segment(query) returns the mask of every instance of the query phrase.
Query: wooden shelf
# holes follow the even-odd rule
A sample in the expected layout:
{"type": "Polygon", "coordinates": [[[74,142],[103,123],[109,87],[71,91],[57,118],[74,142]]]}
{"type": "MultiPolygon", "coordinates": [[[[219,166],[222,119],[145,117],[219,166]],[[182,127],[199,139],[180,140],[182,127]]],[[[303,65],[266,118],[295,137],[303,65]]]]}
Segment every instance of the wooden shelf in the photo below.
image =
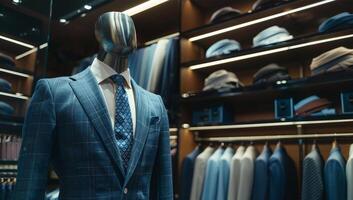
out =
{"type": "Polygon", "coordinates": [[[278,84],[269,85],[249,86],[242,88],[233,89],[232,91],[220,93],[216,91],[205,92],[187,93],[183,94],[181,101],[182,103],[191,104],[206,104],[210,102],[220,101],[234,104],[246,101],[258,102],[262,102],[267,100],[272,101],[277,98],[301,96],[307,93],[328,93],[334,91],[338,93],[342,91],[352,89],[353,81],[353,71],[343,71],[339,72],[333,72],[306,78],[295,80],[290,80],[285,84],[276,85],[278,84]],[[260,96],[262,98],[255,98],[260,96]]]}
{"type": "Polygon", "coordinates": [[[4,73],[23,78],[28,78],[32,77],[33,79],[33,73],[27,70],[16,67],[9,67],[0,65],[0,73],[4,73]]]}
{"type": "Polygon", "coordinates": [[[353,28],[332,33],[320,34],[311,34],[295,38],[295,39],[267,46],[243,50],[229,55],[226,55],[182,63],[182,67],[189,67],[189,69],[207,71],[223,68],[232,68],[240,66],[245,66],[248,68],[250,64],[262,67],[259,63],[264,63],[264,61],[269,60],[275,61],[276,58],[280,57],[294,60],[298,55],[301,58],[313,57],[338,46],[352,46],[353,36],[353,28]]]}
{"type": "Polygon", "coordinates": [[[336,116],[324,117],[309,117],[305,119],[302,118],[300,119],[289,121],[284,121],[276,120],[259,122],[259,121],[255,122],[243,123],[226,125],[222,125],[200,126],[195,126],[187,127],[187,125],[184,125],[185,129],[187,129],[190,131],[205,131],[220,130],[239,129],[243,129],[262,128],[266,127],[299,126],[307,125],[324,124],[334,124],[351,123],[353,122],[352,115],[334,115],[336,116]]]}
{"type": "Polygon", "coordinates": [[[183,37],[204,48],[208,47],[215,42],[221,39],[227,38],[236,40],[251,39],[255,36],[250,34],[256,34],[270,26],[277,25],[286,27],[289,32],[295,35],[304,33],[308,31],[308,29],[317,29],[321,22],[327,18],[336,15],[338,10],[346,11],[348,12],[353,11],[353,6],[349,0],[334,1],[330,0],[321,1],[313,0],[297,0],[272,8],[251,13],[247,13],[223,22],[212,24],[208,24],[189,30],[182,32],[183,37]],[[197,37],[201,37],[203,39],[197,39],[197,37]]]}

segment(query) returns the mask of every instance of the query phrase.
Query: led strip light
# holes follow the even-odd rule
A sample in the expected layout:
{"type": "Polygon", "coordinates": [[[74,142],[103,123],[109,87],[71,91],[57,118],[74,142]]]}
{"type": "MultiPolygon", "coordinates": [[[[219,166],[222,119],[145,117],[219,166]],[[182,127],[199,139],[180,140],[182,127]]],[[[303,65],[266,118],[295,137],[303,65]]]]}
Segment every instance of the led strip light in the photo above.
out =
{"type": "Polygon", "coordinates": [[[16,40],[5,36],[0,35],[0,39],[1,39],[15,44],[31,49],[15,57],[16,60],[18,60],[37,51],[38,49],[38,48],[30,44],[16,40]]]}
{"type": "Polygon", "coordinates": [[[7,96],[7,97],[11,97],[20,99],[27,100],[29,99],[29,97],[21,95],[22,94],[14,94],[2,92],[0,92],[0,95],[7,96]]]}
{"type": "Polygon", "coordinates": [[[131,8],[124,11],[122,12],[130,16],[136,15],[137,14],[154,7],[159,5],[168,1],[169,0],[150,0],[143,3],[131,8]]]}
{"type": "Polygon", "coordinates": [[[162,39],[167,39],[179,36],[180,34],[181,33],[177,32],[175,33],[161,37],[147,42],[145,44],[146,46],[157,42],[162,39]]]}
{"type": "Polygon", "coordinates": [[[325,0],[319,2],[301,7],[294,9],[286,11],[269,16],[240,24],[222,29],[215,31],[207,33],[197,36],[189,38],[189,42],[190,40],[191,42],[203,39],[214,36],[220,34],[239,29],[256,24],[267,21],[285,16],[291,14],[309,9],[322,5],[336,1],[337,0],[325,0]]]}
{"type": "Polygon", "coordinates": [[[238,61],[266,55],[282,52],[301,48],[318,44],[326,43],[334,41],[341,40],[353,37],[353,33],[348,35],[341,36],[325,39],[319,40],[291,46],[283,47],[275,49],[263,51],[246,55],[233,57],[225,59],[199,64],[190,66],[189,68],[190,70],[194,70],[209,67],[223,64],[238,61]]]}
{"type": "Polygon", "coordinates": [[[0,72],[2,72],[10,74],[19,76],[27,78],[31,77],[33,76],[23,73],[14,71],[6,69],[0,68],[0,72]]]}

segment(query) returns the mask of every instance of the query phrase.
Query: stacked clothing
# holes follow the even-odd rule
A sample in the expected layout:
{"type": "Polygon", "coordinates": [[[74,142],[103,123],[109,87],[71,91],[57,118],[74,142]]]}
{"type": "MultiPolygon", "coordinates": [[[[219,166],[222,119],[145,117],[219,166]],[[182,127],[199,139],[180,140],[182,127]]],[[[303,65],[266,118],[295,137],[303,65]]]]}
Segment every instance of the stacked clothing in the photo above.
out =
{"type": "Polygon", "coordinates": [[[297,116],[303,117],[310,116],[324,116],[337,114],[334,108],[331,108],[332,104],[333,103],[324,98],[321,98],[315,95],[312,96],[308,97],[298,102],[294,107],[295,112],[297,116]]]}
{"type": "Polygon", "coordinates": [[[11,92],[12,88],[12,84],[7,81],[7,80],[0,78],[0,91],[7,92],[11,92]]]}
{"type": "Polygon", "coordinates": [[[224,7],[214,12],[211,17],[209,23],[215,23],[228,20],[238,16],[242,14],[243,13],[239,10],[235,9],[231,7],[224,7]]]}
{"type": "Polygon", "coordinates": [[[5,54],[1,53],[0,54],[0,66],[11,67],[9,68],[15,67],[15,62],[13,58],[5,54]]]}
{"type": "Polygon", "coordinates": [[[234,88],[238,88],[243,86],[243,84],[242,84],[234,73],[224,70],[219,70],[215,72],[214,72],[208,76],[205,80],[203,91],[216,90],[220,92],[223,92],[228,91],[234,88]]]}
{"type": "Polygon", "coordinates": [[[207,49],[206,54],[206,58],[223,55],[230,54],[237,51],[241,50],[241,46],[238,41],[227,39],[223,39],[213,44],[207,49]]]}
{"type": "Polygon", "coordinates": [[[292,1],[290,0],[258,0],[253,4],[252,9],[254,11],[261,10],[270,8],[278,6],[287,2],[292,1]]]}
{"type": "Polygon", "coordinates": [[[0,101],[0,115],[13,115],[15,112],[14,108],[10,105],[9,104],[2,101],[0,101]]]}
{"type": "Polygon", "coordinates": [[[310,66],[312,73],[312,75],[316,75],[321,74],[326,72],[337,71],[349,70],[353,68],[353,51],[352,49],[348,49],[344,47],[338,47],[322,54],[319,56],[313,59],[311,64],[310,66]]]}
{"type": "Polygon", "coordinates": [[[276,26],[272,26],[262,31],[257,35],[253,38],[253,47],[256,47],[268,45],[272,44],[289,40],[293,39],[293,36],[284,28],[276,26]]]}
{"type": "Polygon", "coordinates": [[[253,77],[253,83],[254,85],[263,84],[269,84],[274,83],[278,81],[290,80],[291,78],[288,73],[288,70],[285,68],[278,65],[274,63],[267,65],[255,73],[253,77]]]}
{"type": "Polygon", "coordinates": [[[328,19],[323,22],[319,27],[318,31],[321,33],[327,32],[331,32],[344,29],[353,28],[353,14],[351,14],[347,12],[343,12],[328,19]]]}

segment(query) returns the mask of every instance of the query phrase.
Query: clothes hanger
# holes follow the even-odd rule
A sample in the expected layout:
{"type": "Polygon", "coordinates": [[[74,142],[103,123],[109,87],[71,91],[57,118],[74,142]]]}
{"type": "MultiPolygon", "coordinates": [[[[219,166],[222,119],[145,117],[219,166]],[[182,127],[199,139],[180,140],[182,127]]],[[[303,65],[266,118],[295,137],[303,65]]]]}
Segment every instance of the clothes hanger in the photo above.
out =
{"type": "Polygon", "coordinates": [[[317,142],[314,138],[312,146],[312,151],[315,151],[317,148],[317,142]]]}
{"type": "Polygon", "coordinates": [[[332,143],[332,149],[335,148],[337,148],[338,144],[337,139],[335,136],[334,139],[332,143]]]}

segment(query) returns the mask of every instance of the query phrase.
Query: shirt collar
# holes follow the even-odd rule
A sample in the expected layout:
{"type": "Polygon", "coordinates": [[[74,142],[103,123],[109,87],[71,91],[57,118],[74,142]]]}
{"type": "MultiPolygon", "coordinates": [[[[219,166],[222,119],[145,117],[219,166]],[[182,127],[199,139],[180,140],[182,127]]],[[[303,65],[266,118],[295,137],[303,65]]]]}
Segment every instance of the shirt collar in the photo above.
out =
{"type": "MultiPolygon", "coordinates": [[[[102,62],[98,59],[96,57],[91,65],[91,70],[93,75],[96,79],[98,83],[99,84],[108,79],[112,76],[117,74],[117,72],[112,68],[103,62],[102,62]]],[[[129,88],[132,88],[131,81],[131,79],[129,69],[128,69],[123,72],[119,74],[122,76],[123,76],[129,88]]]]}

